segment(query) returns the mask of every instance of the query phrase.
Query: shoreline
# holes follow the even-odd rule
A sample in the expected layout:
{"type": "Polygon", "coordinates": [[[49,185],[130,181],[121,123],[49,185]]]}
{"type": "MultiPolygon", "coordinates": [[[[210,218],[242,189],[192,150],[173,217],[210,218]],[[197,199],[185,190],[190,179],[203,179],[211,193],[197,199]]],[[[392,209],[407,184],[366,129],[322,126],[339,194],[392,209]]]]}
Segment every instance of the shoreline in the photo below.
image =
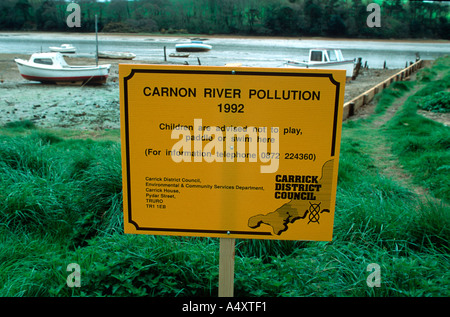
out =
{"type": "MultiPolygon", "coordinates": [[[[285,36],[267,36],[245,35],[215,34],[190,34],[178,33],[172,34],[150,33],[120,33],[98,32],[98,36],[115,37],[127,37],[146,38],[150,37],[165,38],[203,38],[208,39],[218,38],[222,39],[226,38],[235,39],[250,39],[273,40],[296,40],[300,41],[305,40],[330,41],[349,41],[384,42],[415,43],[434,43],[449,44],[450,40],[440,39],[415,39],[411,38],[405,39],[398,39],[392,38],[388,39],[372,38],[374,39],[366,38],[346,38],[314,37],[301,37],[297,36],[293,37],[285,36]]],[[[95,32],[63,32],[61,31],[57,32],[49,31],[51,32],[39,31],[0,31],[0,36],[7,36],[8,34],[15,35],[52,35],[63,36],[72,35],[81,37],[82,36],[95,36],[95,32]]]]}

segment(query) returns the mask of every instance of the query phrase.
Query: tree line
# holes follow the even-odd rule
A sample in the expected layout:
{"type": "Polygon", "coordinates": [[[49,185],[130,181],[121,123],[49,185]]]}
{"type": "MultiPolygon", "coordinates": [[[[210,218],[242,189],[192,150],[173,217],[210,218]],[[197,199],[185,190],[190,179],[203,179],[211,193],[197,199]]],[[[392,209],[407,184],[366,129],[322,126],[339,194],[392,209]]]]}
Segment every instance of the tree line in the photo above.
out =
{"type": "Polygon", "coordinates": [[[81,0],[71,1],[80,5],[81,26],[69,28],[66,22],[68,16],[71,12],[67,11],[68,1],[62,0],[1,0],[0,5],[0,30],[29,31],[54,31],[93,32],[95,28],[95,15],[97,15],[99,31],[107,32],[158,33],[223,34],[273,36],[319,36],[365,38],[432,38],[449,39],[450,30],[449,7],[445,2],[426,2],[414,0],[359,1],[355,0],[136,0],[132,1],[120,0],[101,1],[93,0],[81,0]],[[366,20],[371,11],[367,11],[367,5],[372,2],[380,3],[381,27],[368,27],[366,20]]]}

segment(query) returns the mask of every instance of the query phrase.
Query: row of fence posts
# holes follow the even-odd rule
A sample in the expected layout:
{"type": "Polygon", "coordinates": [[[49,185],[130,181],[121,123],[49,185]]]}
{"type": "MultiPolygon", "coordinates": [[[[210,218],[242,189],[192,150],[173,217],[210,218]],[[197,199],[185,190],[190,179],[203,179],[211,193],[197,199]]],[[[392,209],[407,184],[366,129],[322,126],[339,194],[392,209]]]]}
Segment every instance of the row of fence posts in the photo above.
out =
{"type": "Polygon", "coordinates": [[[411,75],[413,73],[424,66],[424,60],[418,60],[414,63],[410,62],[410,66],[405,67],[404,69],[395,74],[366,91],[355,98],[344,104],[343,121],[354,115],[357,109],[368,103],[373,100],[374,96],[386,88],[392,83],[396,81],[402,81],[408,79],[411,75]]]}

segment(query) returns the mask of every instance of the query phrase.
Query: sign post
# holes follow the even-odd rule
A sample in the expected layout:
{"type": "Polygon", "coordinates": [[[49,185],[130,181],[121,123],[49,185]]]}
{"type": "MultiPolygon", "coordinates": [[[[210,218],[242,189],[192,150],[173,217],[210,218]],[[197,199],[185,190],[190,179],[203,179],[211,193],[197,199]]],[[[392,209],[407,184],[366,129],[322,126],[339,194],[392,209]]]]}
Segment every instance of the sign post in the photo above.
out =
{"type": "Polygon", "coordinates": [[[221,296],[229,296],[233,292],[224,275],[234,271],[234,239],[261,239],[330,241],[332,238],[345,81],[345,70],[187,66],[120,64],[119,68],[121,108],[121,127],[124,215],[125,233],[214,237],[221,238],[221,296]]]}
{"type": "Polygon", "coordinates": [[[219,297],[233,297],[234,291],[234,275],[235,253],[235,238],[220,238],[220,245],[219,268],[219,291],[218,293],[219,297]]]}

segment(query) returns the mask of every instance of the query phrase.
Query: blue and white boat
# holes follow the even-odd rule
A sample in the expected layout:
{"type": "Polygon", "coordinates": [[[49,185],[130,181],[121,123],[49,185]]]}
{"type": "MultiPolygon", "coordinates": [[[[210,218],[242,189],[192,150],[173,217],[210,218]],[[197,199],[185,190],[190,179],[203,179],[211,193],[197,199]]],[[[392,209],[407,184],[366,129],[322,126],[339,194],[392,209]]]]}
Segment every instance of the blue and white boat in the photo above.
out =
{"type": "Polygon", "coordinates": [[[186,43],[176,44],[175,47],[177,52],[204,52],[208,51],[212,49],[212,46],[204,43],[201,41],[191,41],[190,43],[186,43]]]}

